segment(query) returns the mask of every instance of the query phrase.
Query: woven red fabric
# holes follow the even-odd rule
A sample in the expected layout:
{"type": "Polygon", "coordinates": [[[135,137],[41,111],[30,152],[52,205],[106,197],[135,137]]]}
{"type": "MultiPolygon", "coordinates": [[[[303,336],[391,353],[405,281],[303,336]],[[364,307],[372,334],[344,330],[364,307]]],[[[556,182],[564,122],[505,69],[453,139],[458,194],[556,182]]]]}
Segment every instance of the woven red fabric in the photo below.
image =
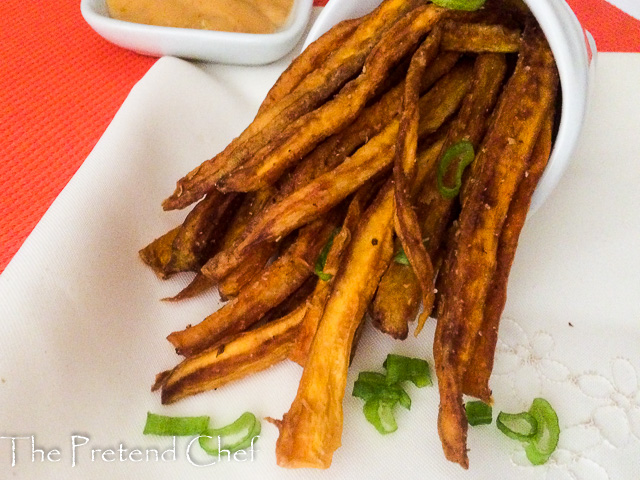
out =
{"type": "Polygon", "coordinates": [[[113,46],[96,35],[80,16],[79,1],[69,0],[2,0],[0,6],[0,169],[0,272],[4,268],[49,206],[90,152],[132,87],[146,72],[155,60],[113,46]]]}
{"type": "Polygon", "coordinates": [[[604,52],[640,52],[640,21],[631,16],[614,6],[602,0],[567,0],[584,27],[593,35],[599,51],[604,52]]]}
{"type": "MultiPolygon", "coordinates": [[[[0,273],[40,218],[89,153],[106,128],[131,88],[154,63],[155,59],[138,55],[111,45],[92,31],[81,17],[78,0],[1,0],[0,5],[0,273]]],[[[585,27],[593,33],[600,51],[640,51],[640,22],[602,0],[568,0],[585,27]]],[[[315,0],[315,5],[322,6],[328,0],[315,0]]]]}

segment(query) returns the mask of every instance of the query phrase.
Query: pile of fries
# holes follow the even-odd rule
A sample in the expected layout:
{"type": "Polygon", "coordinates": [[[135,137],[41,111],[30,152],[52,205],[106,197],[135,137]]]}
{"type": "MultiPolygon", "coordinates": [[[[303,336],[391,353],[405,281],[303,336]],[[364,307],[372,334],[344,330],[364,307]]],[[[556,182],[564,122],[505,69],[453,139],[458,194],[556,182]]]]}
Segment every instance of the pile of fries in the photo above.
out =
{"type": "Polygon", "coordinates": [[[347,371],[367,312],[376,328],[402,340],[422,305],[417,332],[431,316],[438,319],[433,348],[441,401],[438,428],[446,458],[467,468],[467,421],[462,401],[463,393],[491,402],[489,385],[500,315],[505,304],[507,279],[533,191],[550,155],[558,79],[552,53],[534,17],[515,0],[493,0],[476,12],[452,11],[421,0],[386,0],[369,15],[338,24],[306,49],[279,78],[262,104],[253,122],[222,151],[179,180],[175,192],[162,203],[165,210],[180,209],[198,201],[182,224],[142,249],[141,257],[162,279],[178,272],[196,272],[192,283],[171,300],[185,299],[215,286],[228,303],[200,322],[167,337],[184,360],[174,368],[158,375],[155,384],[164,404],[220,386],[290,358],[304,367],[297,395],[278,426],[277,459],[280,466],[327,468],[340,444],[347,371]],[[466,171],[454,157],[461,144],[471,154],[466,171]]]}

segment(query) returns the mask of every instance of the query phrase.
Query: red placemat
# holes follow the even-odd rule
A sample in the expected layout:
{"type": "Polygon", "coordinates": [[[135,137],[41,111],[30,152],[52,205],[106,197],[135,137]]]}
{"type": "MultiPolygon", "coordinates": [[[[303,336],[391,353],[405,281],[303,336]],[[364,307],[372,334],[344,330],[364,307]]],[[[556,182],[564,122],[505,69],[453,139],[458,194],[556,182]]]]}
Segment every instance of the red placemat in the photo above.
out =
{"type": "MultiPolygon", "coordinates": [[[[149,69],[156,59],[138,55],[111,45],[92,31],[81,17],[78,0],[59,0],[55,2],[40,0],[1,0],[0,6],[0,272],[2,271],[41,217],[95,145],[131,88],[149,69]]],[[[593,34],[601,51],[640,51],[640,22],[602,0],[568,0],[583,23],[593,34]]],[[[316,0],[315,5],[324,5],[327,0],[316,0]]]]}

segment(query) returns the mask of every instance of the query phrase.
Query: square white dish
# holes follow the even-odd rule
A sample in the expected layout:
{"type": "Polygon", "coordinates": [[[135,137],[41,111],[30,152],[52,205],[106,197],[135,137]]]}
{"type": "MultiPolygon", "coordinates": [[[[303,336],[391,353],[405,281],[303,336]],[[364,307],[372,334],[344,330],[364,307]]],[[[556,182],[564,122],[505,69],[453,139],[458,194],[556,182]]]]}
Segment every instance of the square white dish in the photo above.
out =
{"type": "Polygon", "coordinates": [[[282,57],[292,50],[302,35],[309,20],[314,0],[295,0],[289,18],[282,28],[271,34],[253,34],[168,27],[139,24],[110,18],[105,0],[81,0],[81,12],[85,20],[100,36],[119,46],[145,55],[156,56],[172,56],[218,63],[249,65],[258,65],[270,63],[282,57]]]}

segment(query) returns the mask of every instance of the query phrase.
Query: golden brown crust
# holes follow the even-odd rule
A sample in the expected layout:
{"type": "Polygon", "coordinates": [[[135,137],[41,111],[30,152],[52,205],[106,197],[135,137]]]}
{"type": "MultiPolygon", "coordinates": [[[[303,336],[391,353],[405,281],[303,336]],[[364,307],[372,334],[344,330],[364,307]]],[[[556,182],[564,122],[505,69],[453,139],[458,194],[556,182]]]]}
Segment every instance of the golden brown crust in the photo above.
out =
{"type": "Polygon", "coordinates": [[[284,254],[267,267],[261,275],[243,288],[238,297],[233,300],[198,324],[181,331],[174,332],[167,337],[181,355],[190,356],[219,343],[226,338],[243,331],[256,322],[271,309],[283,302],[289,295],[299,288],[312,273],[316,259],[336,225],[335,215],[319,220],[301,230],[299,236],[284,254]]]}
{"type": "Polygon", "coordinates": [[[548,162],[552,144],[553,108],[547,115],[535,146],[526,174],[518,186],[509,208],[501,233],[497,253],[496,270],[490,285],[485,302],[482,325],[473,354],[473,360],[466,368],[463,384],[464,393],[481,399],[486,402],[491,402],[491,391],[489,387],[489,379],[492,371],[500,318],[506,302],[508,277],[514,259],[520,233],[524,225],[534,190],[548,162]]]}
{"type": "Polygon", "coordinates": [[[236,194],[224,194],[216,191],[209,194],[195,206],[185,219],[173,241],[171,257],[166,267],[168,272],[198,271],[206,259],[214,244],[220,240],[226,228],[225,224],[231,215],[229,211],[238,197],[236,194]]]}
{"type": "Polygon", "coordinates": [[[289,468],[311,467],[316,468],[329,468],[334,451],[340,446],[343,420],[342,403],[345,390],[348,364],[355,333],[379,280],[391,257],[392,251],[393,187],[388,181],[363,216],[359,226],[350,243],[333,285],[306,362],[296,397],[290,409],[278,424],[280,434],[276,445],[277,465],[289,468]]]}
{"type": "Polygon", "coordinates": [[[156,239],[148,245],[139,251],[140,259],[146,264],[162,279],[165,279],[172,274],[165,269],[171,257],[172,247],[173,242],[180,229],[179,225],[156,239]]]}
{"type": "Polygon", "coordinates": [[[546,112],[553,103],[557,86],[557,75],[552,54],[539,27],[530,22],[525,29],[523,44],[516,69],[502,94],[495,118],[476,160],[479,165],[475,176],[469,179],[470,186],[468,196],[464,198],[457,231],[447,257],[447,277],[443,283],[444,291],[439,304],[438,321],[434,343],[434,354],[441,398],[438,421],[438,428],[446,458],[468,468],[466,445],[467,420],[462,403],[462,384],[464,371],[470,359],[482,321],[484,300],[495,268],[498,239],[510,202],[524,172],[546,112]]]}
{"type": "Polygon", "coordinates": [[[162,404],[169,404],[191,395],[214,389],[267,368],[285,359],[296,338],[297,332],[307,307],[303,305],[286,316],[255,329],[242,334],[225,345],[221,353],[218,347],[210,348],[197,355],[187,358],[173,369],[158,375],[152,390],[161,389],[162,404]]]}
{"type": "Polygon", "coordinates": [[[300,83],[308,74],[321,67],[327,56],[331,54],[333,50],[352,34],[362,21],[363,17],[345,20],[337,24],[311,44],[298,56],[291,63],[268,92],[258,111],[258,116],[269,108],[274,103],[280,100],[296,88],[300,83]]]}
{"type": "Polygon", "coordinates": [[[334,93],[347,81],[360,71],[368,55],[383,33],[408,11],[421,2],[414,0],[385,0],[380,6],[365,18],[352,35],[336,47],[320,68],[310,72],[294,90],[262,112],[239,137],[233,140],[221,153],[197,167],[177,182],[177,187],[173,194],[163,202],[163,207],[167,210],[185,207],[215,188],[216,184],[222,177],[243,164],[261,148],[268,144],[271,139],[282,131],[292,122],[315,108],[334,93]]]}
{"type": "MultiPolygon", "coordinates": [[[[223,191],[252,191],[274,183],[288,167],[308,153],[321,141],[353,121],[369,100],[371,100],[394,66],[413,48],[424,34],[428,32],[444,13],[443,9],[430,5],[417,8],[402,18],[387,31],[367,59],[361,74],[353,81],[346,85],[334,98],[315,110],[299,118],[274,139],[255,154],[254,158],[218,181],[216,186],[223,191]]],[[[432,56],[437,52],[434,48],[432,56]]]]}
{"type": "Polygon", "coordinates": [[[190,283],[177,294],[172,297],[163,298],[162,300],[172,302],[178,301],[195,297],[208,290],[214,288],[215,283],[200,273],[197,273],[190,283]]]}
{"type": "Polygon", "coordinates": [[[499,24],[468,23],[452,21],[443,22],[443,29],[442,46],[443,50],[474,53],[514,53],[519,52],[521,36],[521,30],[517,28],[512,28],[499,24]]]}

